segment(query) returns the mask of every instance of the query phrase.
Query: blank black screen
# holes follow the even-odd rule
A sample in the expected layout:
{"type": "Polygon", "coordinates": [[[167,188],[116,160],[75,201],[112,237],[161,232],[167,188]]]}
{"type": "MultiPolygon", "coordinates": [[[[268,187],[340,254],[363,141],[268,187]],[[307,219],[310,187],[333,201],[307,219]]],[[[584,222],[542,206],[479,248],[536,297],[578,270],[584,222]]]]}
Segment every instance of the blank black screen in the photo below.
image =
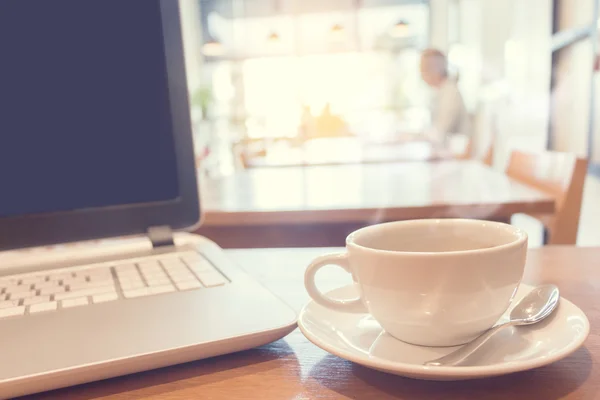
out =
{"type": "Polygon", "coordinates": [[[0,0],[0,217],[169,200],[178,197],[177,167],[173,139],[159,1],[154,0],[0,0]]]}

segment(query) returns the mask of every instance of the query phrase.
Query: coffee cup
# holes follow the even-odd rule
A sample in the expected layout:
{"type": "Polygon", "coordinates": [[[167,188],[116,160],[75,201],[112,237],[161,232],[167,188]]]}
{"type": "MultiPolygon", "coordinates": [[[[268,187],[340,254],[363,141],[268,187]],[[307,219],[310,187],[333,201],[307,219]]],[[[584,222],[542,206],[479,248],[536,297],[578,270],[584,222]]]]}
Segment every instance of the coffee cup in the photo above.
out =
{"type": "Polygon", "coordinates": [[[350,234],[346,240],[346,252],[324,255],[314,260],[305,271],[305,287],[314,301],[324,307],[343,312],[368,312],[391,336],[408,343],[426,346],[453,346],[469,342],[495,324],[509,306],[520,283],[525,266],[527,247],[527,234],[512,225],[497,222],[463,219],[427,219],[386,223],[365,227],[350,234]],[[359,297],[354,299],[334,299],[320,292],[314,283],[317,270],[327,265],[337,265],[351,274],[358,287],[359,297]]]}

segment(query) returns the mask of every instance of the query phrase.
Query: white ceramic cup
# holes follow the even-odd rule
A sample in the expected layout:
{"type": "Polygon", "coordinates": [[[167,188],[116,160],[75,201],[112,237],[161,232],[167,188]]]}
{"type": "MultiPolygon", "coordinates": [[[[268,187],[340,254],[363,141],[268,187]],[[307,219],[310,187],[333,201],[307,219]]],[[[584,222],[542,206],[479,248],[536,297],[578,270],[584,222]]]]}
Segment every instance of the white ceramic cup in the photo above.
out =
{"type": "Polygon", "coordinates": [[[386,332],[398,339],[413,344],[428,346],[450,346],[462,344],[470,341],[495,324],[509,306],[522,278],[526,259],[527,236],[522,230],[510,225],[496,222],[462,219],[428,219],[385,223],[360,229],[347,236],[345,253],[324,255],[313,261],[305,272],[305,286],[310,296],[320,305],[338,311],[359,312],[367,310],[380,324],[386,332]],[[321,267],[332,264],[340,266],[352,275],[359,288],[360,298],[343,300],[329,298],[320,292],[315,285],[315,275],[321,267]]]}

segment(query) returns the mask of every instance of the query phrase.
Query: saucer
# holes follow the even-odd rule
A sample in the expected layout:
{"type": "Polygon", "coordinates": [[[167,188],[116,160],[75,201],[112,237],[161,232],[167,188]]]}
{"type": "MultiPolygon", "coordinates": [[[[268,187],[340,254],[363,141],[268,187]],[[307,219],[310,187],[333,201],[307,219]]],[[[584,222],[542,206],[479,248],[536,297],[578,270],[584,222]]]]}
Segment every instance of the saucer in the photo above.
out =
{"type": "MultiPolygon", "coordinates": [[[[425,347],[408,344],[398,340],[385,333],[379,324],[368,314],[353,314],[330,310],[310,301],[301,311],[298,321],[299,328],[310,341],[319,347],[337,356],[364,366],[396,375],[425,380],[464,380],[496,376],[536,368],[552,363],[565,357],[572,353],[582,345],[589,333],[589,323],[587,317],[576,305],[561,297],[557,310],[545,320],[535,325],[523,327],[508,327],[500,331],[494,336],[477,352],[467,359],[464,366],[423,366],[424,362],[446,355],[459,347],[425,347]]],[[[358,294],[358,286],[350,285],[332,291],[328,295],[334,298],[356,298],[358,294]]],[[[513,301],[513,305],[534,287],[521,284],[513,301]]],[[[509,309],[499,322],[508,320],[509,309]]]]}

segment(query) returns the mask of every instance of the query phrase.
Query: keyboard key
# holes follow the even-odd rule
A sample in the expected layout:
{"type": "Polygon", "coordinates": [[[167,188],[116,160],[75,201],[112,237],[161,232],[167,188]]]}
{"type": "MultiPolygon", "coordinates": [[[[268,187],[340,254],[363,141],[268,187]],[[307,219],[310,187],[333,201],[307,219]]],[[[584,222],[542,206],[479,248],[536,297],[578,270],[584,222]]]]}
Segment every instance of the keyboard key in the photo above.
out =
{"type": "Polygon", "coordinates": [[[187,263],[187,264],[191,270],[195,272],[212,271],[214,270],[214,267],[207,261],[203,259],[201,260],[187,263]]]}
{"type": "Polygon", "coordinates": [[[66,287],[64,286],[55,286],[51,287],[47,287],[40,290],[40,295],[50,295],[54,294],[61,293],[65,292],[66,287]]]}
{"type": "Polygon", "coordinates": [[[176,259],[172,259],[170,260],[161,260],[161,264],[167,269],[172,268],[185,268],[185,265],[182,260],[176,259]]]}
{"type": "Polygon", "coordinates": [[[152,294],[151,292],[151,288],[144,287],[144,288],[135,289],[131,290],[124,290],[123,292],[125,297],[128,298],[133,298],[145,296],[152,294]]]}
{"type": "Polygon", "coordinates": [[[204,259],[200,254],[193,252],[188,252],[181,256],[181,258],[184,262],[188,263],[189,262],[193,263],[200,260],[204,260],[204,259]]]}
{"type": "Polygon", "coordinates": [[[32,290],[31,289],[31,285],[22,285],[12,284],[8,286],[7,285],[5,293],[17,293],[19,292],[32,290]]]}
{"type": "Polygon", "coordinates": [[[55,294],[54,296],[54,300],[61,300],[73,298],[82,297],[83,295],[79,292],[81,291],[72,291],[74,292],[68,291],[70,292],[64,292],[55,294]]]}
{"type": "Polygon", "coordinates": [[[182,291],[200,288],[203,286],[196,280],[193,281],[179,282],[175,283],[178,290],[182,291]]]}
{"type": "Polygon", "coordinates": [[[163,285],[149,288],[151,294],[159,294],[163,293],[174,292],[175,291],[175,287],[173,285],[169,284],[170,285],[163,285]]]}
{"type": "Polygon", "coordinates": [[[61,301],[62,308],[69,308],[81,306],[90,304],[88,302],[88,301],[87,297],[79,297],[75,298],[65,299],[61,301]]]}
{"type": "Polygon", "coordinates": [[[78,276],[70,278],[64,279],[63,280],[63,285],[69,285],[78,284],[87,283],[88,281],[85,276],[78,276]]]}
{"type": "Polygon", "coordinates": [[[223,285],[227,282],[225,278],[218,272],[213,270],[214,271],[198,273],[197,276],[205,287],[213,287],[223,285]]]}
{"type": "Polygon", "coordinates": [[[186,272],[188,273],[183,273],[171,274],[171,279],[175,282],[198,281],[195,275],[190,272],[186,272]]]}
{"type": "Polygon", "coordinates": [[[135,264],[122,264],[114,267],[115,271],[118,273],[132,272],[133,271],[137,272],[137,268],[136,268],[135,264]]]}
{"type": "Polygon", "coordinates": [[[132,281],[142,280],[142,276],[138,273],[137,272],[134,274],[125,274],[119,275],[117,276],[119,281],[127,280],[132,281]]]}
{"type": "Polygon", "coordinates": [[[161,271],[149,272],[145,272],[144,271],[143,276],[145,279],[157,277],[156,278],[166,277],[166,273],[164,271],[160,270],[161,271]]]}
{"type": "Polygon", "coordinates": [[[116,290],[116,286],[112,283],[108,285],[97,286],[93,286],[87,289],[90,293],[91,294],[98,294],[117,291],[116,290]]]}
{"type": "Polygon", "coordinates": [[[10,299],[12,300],[23,299],[36,296],[37,292],[38,291],[32,290],[26,290],[28,291],[23,291],[10,294],[10,299]]]}
{"type": "Polygon", "coordinates": [[[87,295],[93,295],[106,293],[115,292],[115,286],[113,285],[104,285],[106,286],[91,287],[83,291],[87,293],[87,295]]]}
{"type": "Polygon", "coordinates": [[[96,286],[101,286],[114,285],[114,281],[112,277],[105,279],[97,279],[93,278],[89,283],[88,281],[89,286],[95,287],[96,286]]]}
{"type": "Polygon", "coordinates": [[[22,278],[22,284],[34,284],[41,283],[46,281],[46,276],[30,276],[32,277],[28,277],[22,278]]]}
{"type": "Polygon", "coordinates": [[[164,278],[162,279],[167,278],[167,274],[162,271],[158,272],[150,273],[144,273],[143,276],[145,280],[156,278],[160,278],[158,279],[164,278]]]}
{"type": "Polygon", "coordinates": [[[17,305],[18,307],[19,299],[15,300],[10,300],[0,301],[0,309],[16,307],[17,305]]]}
{"type": "Polygon", "coordinates": [[[107,292],[109,293],[98,294],[93,296],[91,301],[95,304],[108,302],[117,300],[118,296],[116,292],[107,292]]]}
{"type": "Polygon", "coordinates": [[[99,294],[105,293],[114,292],[115,290],[114,286],[106,286],[102,287],[89,288],[73,291],[56,294],[55,297],[56,300],[71,299],[71,298],[82,297],[99,294]]]}
{"type": "Polygon", "coordinates": [[[113,278],[112,275],[107,275],[109,276],[90,276],[90,282],[95,282],[93,283],[102,282],[113,282],[113,278]]]}
{"type": "Polygon", "coordinates": [[[122,283],[125,282],[135,283],[138,282],[142,282],[141,277],[142,276],[136,275],[125,276],[119,275],[118,277],[118,281],[122,283]]]}
{"type": "Polygon", "coordinates": [[[90,286],[89,282],[73,282],[75,283],[70,283],[67,285],[69,291],[75,291],[89,288],[90,286]]]}
{"type": "Polygon", "coordinates": [[[162,271],[161,272],[146,274],[144,274],[144,277],[146,280],[151,279],[161,279],[168,278],[166,273],[162,271]]]}
{"type": "Polygon", "coordinates": [[[169,284],[171,283],[171,281],[168,277],[164,277],[156,278],[152,277],[150,278],[146,278],[146,279],[148,286],[159,286],[169,284]]]}
{"type": "Polygon", "coordinates": [[[193,278],[193,274],[188,270],[184,270],[182,271],[169,271],[168,276],[173,280],[187,280],[191,275],[193,278]]]}
{"type": "Polygon", "coordinates": [[[144,277],[146,280],[157,279],[168,279],[168,275],[166,273],[162,272],[160,273],[150,274],[144,275],[144,277]]]}
{"type": "Polygon", "coordinates": [[[138,268],[135,264],[130,264],[132,265],[125,268],[115,268],[115,273],[116,271],[117,275],[122,274],[137,274],[139,273],[139,269],[138,268]]]}
{"type": "Polygon", "coordinates": [[[47,302],[35,304],[30,306],[29,309],[29,313],[33,314],[34,313],[38,313],[42,312],[53,311],[57,309],[57,302],[55,301],[50,301],[52,302],[47,302]]]}
{"type": "Polygon", "coordinates": [[[101,281],[99,282],[92,282],[78,283],[69,285],[69,290],[73,291],[87,289],[94,288],[110,286],[108,287],[114,287],[114,283],[111,281],[101,281]]]}
{"type": "Polygon", "coordinates": [[[51,296],[48,295],[44,296],[38,296],[24,299],[23,301],[23,305],[28,306],[26,305],[31,305],[39,303],[49,302],[50,301],[50,297],[51,296]]]}
{"type": "Polygon", "coordinates": [[[15,316],[23,315],[25,311],[25,307],[23,306],[20,306],[16,307],[6,308],[0,309],[0,318],[15,316]]]}
{"type": "Polygon", "coordinates": [[[165,269],[164,271],[163,267],[161,267],[154,269],[155,268],[149,269],[142,269],[142,274],[145,276],[164,275],[165,273],[165,269]]]}
{"type": "Polygon", "coordinates": [[[121,282],[121,288],[124,290],[130,290],[144,288],[145,286],[143,282],[144,281],[139,280],[137,281],[125,281],[121,282]]]}
{"type": "Polygon", "coordinates": [[[158,259],[161,264],[177,261],[180,261],[181,257],[186,254],[193,254],[190,252],[184,252],[186,253],[167,254],[161,255],[159,259],[158,259]]]}
{"type": "Polygon", "coordinates": [[[91,278],[101,279],[102,278],[112,278],[112,275],[109,268],[96,268],[94,269],[90,269],[86,271],[86,275],[90,277],[91,278]]]}
{"type": "Polygon", "coordinates": [[[160,269],[160,265],[158,261],[152,260],[154,261],[150,261],[140,262],[138,264],[138,268],[139,266],[140,270],[153,269],[160,269]]]}
{"type": "Polygon", "coordinates": [[[141,271],[143,275],[147,275],[162,274],[164,273],[163,267],[161,266],[156,266],[158,267],[146,268],[140,268],[141,271]]]}
{"type": "Polygon", "coordinates": [[[72,273],[60,273],[58,274],[50,274],[49,276],[49,280],[52,281],[59,281],[68,280],[73,278],[72,273]]]}
{"type": "Polygon", "coordinates": [[[63,278],[66,280],[80,280],[85,279],[85,272],[83,271],[72,271],[70,279],[69,277],[63,278]]]}
{"type": "Polygon", "coordinates": [[[175,264],[176,263],[171,264],[171,263],[164,265],[164,269],[169,273],[173,271],[184,271],[189,269],[187,267],[183,262],[179,261],[179,262],[175,264]]]}
{"type": "Polygon", "coordinates": [[[101,273],[103,274],[97,272],[95,273],[86,273],[85,275],[87,279],[91,281],[94,280],[101,280],[112,279],[112,273],[111,275],[108,271],[104,273],[101,273]]]}
{"type": "Polygon", "coordinates": [[[34,289],[40,289],[50,287],[60,286],[59,281],[39,281],[41,282],[34,283],[33,286],[34,289]]]}

